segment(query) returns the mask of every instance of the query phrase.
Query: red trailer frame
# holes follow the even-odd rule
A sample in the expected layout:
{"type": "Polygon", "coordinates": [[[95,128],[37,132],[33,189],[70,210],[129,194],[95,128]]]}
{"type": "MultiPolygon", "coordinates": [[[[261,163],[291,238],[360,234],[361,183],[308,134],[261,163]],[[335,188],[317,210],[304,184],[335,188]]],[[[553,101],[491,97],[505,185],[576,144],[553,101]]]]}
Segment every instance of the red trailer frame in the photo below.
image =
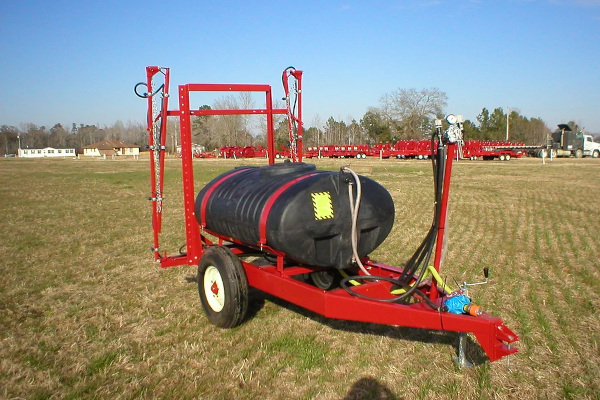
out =
{"type": "MultiPolygon", "coordinates": [[[[437,330],[473,333],[490,360],[494,361],[518,351],[509,344],[518,341],[518,336],[507,327],[500,318],[484,313],[476,317],[463,314],[454,314],[433,309],[424,302],[417,300],[409,304],[390,302],[392,281],[402,273],[403,269],[371,261],[367,256],[361,260],[372,275],[388,278],[379,280],[365,280],[363,284],[353,287],[352,292],[361,296],[354,295],[343,289],[324,290],[293,277],[313,272],[320,269],[290,263],[281,253],[260,244],[260,249],[276,257],[276,261],[268,265],[259,265],[244,261],[245,257],[255,255],[256,251],[233,239],[220,237],[215,244],[202,232],[195,215],[195,195],[193,170],[191,117],[195,115],[209,115],[262,114],[267,116],[267,151],[269,165],[275,162],[273,115],[284,114],[288,117],[292,147],[292,158],[302,161],[302,122],[300,93],[302,72],[289,68],[282,72],[287,101],[285,110],[273,108],[271,86],[251,84],[184,84],[178,86],[178,109],[168,111],[169,87],[169,69],[151,66],[146,68],[148,93],[140,96],[148,99],[148,128],[150,148],[152,217],[154,236],[154,258],[163,268],[181,265],[198,265],[205,250],[212,245],[226,246],[240,258],[250,286],[330,318],[437,330]],[[159,238],[161,230],[162,200],[166,122],[169,116],[179,117],[180,125],[185,229],[187,250],[185,254],[170,256],[159,251],[159,238]],[[205,110],[193,109],[190,104],[190,93],[197,91],[248,91],[265,93],[266,107],[262,109],[228,110],[205,110]],[[290,89],[286,82],[291,77],[297,80],[294,90],[297,96],[298,108],[293,110],[290,104],[290,89]],[[154,81],[162,78],[164,84],[156,89],[154,81]]],[[[439,272],[441,265],[450,179],[457,144],[448,142],[444,175],[440,217],[435,246],[434,268],[439,272]]],[[[448,295],[433,278],[430,282],[422,282],[419,288],[432,302],[442,306],[448,295]]],[[[265,208],[269,207],[279,194],[275,192],[265,208]]]]}

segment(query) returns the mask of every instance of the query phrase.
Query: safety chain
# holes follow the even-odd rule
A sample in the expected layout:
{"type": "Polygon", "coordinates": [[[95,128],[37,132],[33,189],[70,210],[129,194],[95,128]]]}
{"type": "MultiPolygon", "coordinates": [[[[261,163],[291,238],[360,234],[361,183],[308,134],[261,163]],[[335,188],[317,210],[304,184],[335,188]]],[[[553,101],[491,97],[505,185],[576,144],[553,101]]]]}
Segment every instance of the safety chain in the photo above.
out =
{"type": "Polygon", "coordinates": [[[291,103],[291,97],[292,91],[296,98],[293,109],[295,109],[295,102],[297,101],[298,93],[297,79],[294,75],[294,81],[290,90],[288,86],[288,80],[292,73],[287,72],[291,70],[296,70],[292,67],[288,67],[284,73],[284,87],[286,92],[285,95],[288,123],[290,150],[290,157],[293,162],[298,162],[298,153],[297,142],[298,138],[297,131],[297,123],[291,103]]]}
{"type": "MultiPolygon", "coordinates": [[[[166,151],[165,146],[161,146],[162,133],[162,117],[163,119],[162,108],[159,112],[158,102],[154,96],[160,91],[160,103],[163,104],[162,100],[165,96],[164,84],[159,87],[154,92],[154,77],[150,81],[149,91],[146,95],[151,97],[152,107],[152,119],[153,123],[152,128],[153,145],[151,149],[153,153],[154,161],[155,186],[154,191],[155,196],[151,199],[156,202],[156,209],[157,213],[162,213],[162,203],[163,199],[161,187],[160,175],[161,167],[160,163],[161,155],[161,151],[166,151]]],[[[161,67],[160,72],[164,74],[163,70],[161,67]]]]}

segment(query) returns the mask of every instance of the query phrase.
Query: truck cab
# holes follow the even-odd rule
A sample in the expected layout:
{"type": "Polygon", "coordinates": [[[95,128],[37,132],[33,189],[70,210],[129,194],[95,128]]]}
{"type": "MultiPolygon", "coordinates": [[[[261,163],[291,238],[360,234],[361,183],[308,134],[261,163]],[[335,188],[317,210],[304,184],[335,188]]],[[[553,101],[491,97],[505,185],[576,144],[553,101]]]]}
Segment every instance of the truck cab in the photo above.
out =
{"type": "Polygon", "coordinates": [[[584,139],[583,156],[591,156],[594,158],[598,158],[600,155],[600,143],[598,143],[594,141],[592,136],[590,135],[584,134],[583,137],[584,139]]]}
{"type": "Polygon", "coordinates": [[[552,152],[557,156],[564,156],[568,157],[573,156],[577,158],[581,158],[585,156],[591,156],[597,159],[600,155],[600,143],[594,142],[593,137],[581,132],[573,132],[568,124],[558,124],[558,130],[552,134],[552,152]]]}

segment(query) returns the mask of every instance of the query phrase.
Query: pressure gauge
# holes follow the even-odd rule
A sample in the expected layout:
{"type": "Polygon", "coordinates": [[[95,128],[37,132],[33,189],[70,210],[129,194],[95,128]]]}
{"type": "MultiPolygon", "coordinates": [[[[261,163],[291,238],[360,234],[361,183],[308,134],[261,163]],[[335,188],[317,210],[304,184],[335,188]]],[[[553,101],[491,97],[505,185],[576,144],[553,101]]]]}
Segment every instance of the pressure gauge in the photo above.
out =
{"type": "Polygon", "coordinates": [[[450,124],[453,125],[457,123],[458,119],[454,114],[450,114],[446,117],[446,121],[450,124]]]}

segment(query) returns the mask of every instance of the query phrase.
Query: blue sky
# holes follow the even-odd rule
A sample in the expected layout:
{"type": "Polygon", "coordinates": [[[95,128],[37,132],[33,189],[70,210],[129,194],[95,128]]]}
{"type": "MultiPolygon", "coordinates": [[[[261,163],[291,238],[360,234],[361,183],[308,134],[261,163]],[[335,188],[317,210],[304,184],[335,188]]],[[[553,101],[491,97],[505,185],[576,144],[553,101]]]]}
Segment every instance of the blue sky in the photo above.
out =
{"type": "Polygon", "coordinates": [[[145,104],[132,93],[134,84],[145,79],[145,67],[150,64],[171,67],[172,93],[181,83],[271,83],[277,98],[281,95],[280,71],[291,65],[304,71],[304,122],[308,126],[328,118],[360,120],[369,107],[378,105],[381,96],[399,88],[439,88],[449,96],[446,110],[474,120],[482,108],[517,108],[524,116],[542,118],[550,128],[572,119],[593,133],[600,133],[600,0],[508,0],[308,1],[101,1],[0,1],[0,73],[3,79],[0,100],[0,124],[14,125],[29,122],[50,127],[58,122],[110,125],[117,121],[144,121],[145,104]]]}

